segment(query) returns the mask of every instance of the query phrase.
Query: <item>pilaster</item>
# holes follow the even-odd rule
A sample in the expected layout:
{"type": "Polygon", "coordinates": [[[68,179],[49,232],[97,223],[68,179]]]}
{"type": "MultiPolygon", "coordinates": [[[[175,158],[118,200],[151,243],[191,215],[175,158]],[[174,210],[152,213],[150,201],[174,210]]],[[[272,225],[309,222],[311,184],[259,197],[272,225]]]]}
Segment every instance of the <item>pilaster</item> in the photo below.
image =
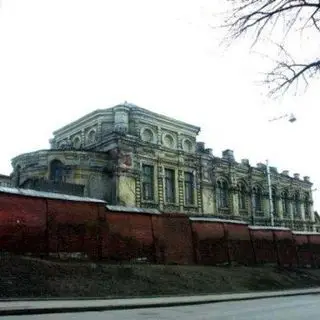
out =
{"type": "Polygon", "coordinates": [[[237,186],[233,186],[230,191],[231,197],[231,214],[237,216],[241,215],[240,214],[239,207],[238,190],[236,187],[237,186]]]}
{"type": "Polygon", "coordinates": [[[183,212],[184,206],[184,181],[183,172],[182,170],[178,170],[178,184],[179,202],[179,209],[182,213],[183,212]]]}
{"type": "Polygon", "coordinates": [[[164,204],[164,169],[162,165],[158,164],[158,173],[157,177],[158,187],[158,197],[159,209],[162,210],[163,210],[164,204]]]}

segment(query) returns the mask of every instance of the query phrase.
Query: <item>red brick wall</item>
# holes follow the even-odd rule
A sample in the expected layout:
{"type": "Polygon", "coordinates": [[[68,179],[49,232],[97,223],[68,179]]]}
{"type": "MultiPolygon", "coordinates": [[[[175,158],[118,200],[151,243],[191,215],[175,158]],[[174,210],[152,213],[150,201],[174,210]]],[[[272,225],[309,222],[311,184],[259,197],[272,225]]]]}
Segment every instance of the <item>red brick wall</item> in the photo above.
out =
{"type": "Polygon", "coordinates": [[[313,265],[313,257],[310,246],[309,241],[309,237],[308,235],[294,234],[294,237],[297,254],[298,264],[301,266],[305,266],[309,265],[309,266],[313,265]]]}
{"type": "Polygon", "coordinates": [[[46,240],[45,236],[46,222],[46,204],[44,199],[27,197],[15,195],[0,193],[0,249],[16,252],[25,252],[40,253],[46,251],[46,240]]]}
{"type": "Polygon", "coordinates": [[[320,267],[320,235],[314,234],[292,234],[290,230],[275,230],[253,227],[249,229],[246,225],[226,222],[190,220],[186,214],[171,214],[151,215],[139,213],[121,212],[107,212],[103,204],[36,198],[10,194],[0,193],[0,250],[24,253],[30,252],[36,254],[45,253],[48,249],[50,253],[67,252],[84,252],[91,258],[102,258],[126,261],[139,258],[147,258],[148,262],[186,264],[191,264],[195,263],[209,265],[232,262],[248,264],[254,261],[258,263],[278,263],[282,265],[294,265],[298,263],[303,266],[313,264],[320,267]]]}
{"type": "Polygon", "coordinates": [[[252,242],[255,256],[255,262],[259,264],[268,263],[277,263],[277,255],[276,248],[274,242],[273,236],[273,232],[272,230],[260,229],[250,229],[250,233],[252,238],[252,242]]]}
{"type": "Polygon", "coordinates": [[[228,244],[229,256],[230,261],[248,265],[254,263],[254,255],[249,231],[248,226],[244,224],[228,223],[224,223],[225,233],[226,231],[226,236],[228,244]]]}
{"type": "Polygon", "coordinates": [[[309,235],[309,239],[311,250],[313,254],[313,259],[315,266],[320,267],[320,235],[309,235]]]}
{"type": "Polygon", "coordinates": [[[293,236],[291,230],[275,230],[273,231],[274,235],[274,238],[276,246],[278,258],[278,263],[281,265],[297,265],[297,255],[296,248],[293,236]]]}
{"type": "Polygon", "coordinates": [[[205,265],[212,265],[225,263],[229,263],[228,253],[228,249],[223,223],[204,221],[192,221],[192,228],[196,255],[197,263],[205,265]]]}
{"type": "Polygon", "coordinates": [[[186,215],[178,214],[163,214],[158,216],[156,215],[152,216],[153,231],[156,251],[156,261],[159,263],[164,263],[168,264],[172,263],[181,264],[191,264],[195,263],[191,227],[189,219],[186,215]]]}
{"type": "Polygon", "coordinates": [[[150,262],[154,262],[155,258],[151,216],[146,214],[118,212],[105,212],[106,226],[103,230],[102,235],[102,258],[112,260],[128,260],[140,258],[146,258],[150,262]]]}
{"type": "Polygon", "coordinates": [[[48,209],[48,226],[49,250],[51,253],[64,252],[72,253],[73,252],[81,252],[85,253],[90,257],[98,258],[99,252],[99,205],[95,203],[90,203],[70,201],[56,200],[47,199],[48,209]]]}

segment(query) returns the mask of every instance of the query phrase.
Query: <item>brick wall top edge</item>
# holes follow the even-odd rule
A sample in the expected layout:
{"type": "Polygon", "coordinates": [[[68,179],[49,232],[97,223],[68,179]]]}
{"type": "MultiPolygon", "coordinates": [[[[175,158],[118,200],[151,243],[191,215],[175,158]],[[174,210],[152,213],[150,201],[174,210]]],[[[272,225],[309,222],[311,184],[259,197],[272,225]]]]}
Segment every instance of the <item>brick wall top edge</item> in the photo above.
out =
{"type": "Polygon", "coordinates": [[[243,221],[229,220],[214,218],[195,217],[190,217],[189,219],[193,221],[206,222],[214,222],[223,223],[236,224],[247,225],[249,224],[243,221]]]}
{"type": "Polygon", "coordinates": [[[292,230],[290,228],[280,227],[275,227],[259,226],[248,226],[249,229],[256,230],[275,230],[284,231],[288,231],[292,230]]]}
{"type": "Polygon", "coordinates": [[[71,201],[84,202],[101,203],[105,203],[105,201],[97,199],[82,197],[74,196],[63,194],[47,192],[37,191],[29,189],[23,189],[4,187],[0,187],[0,193],[10,194],[27,197],[32,197],[43,198],[60,200],[71,201]]]}
{"type": "Polygon", "coordinates": [[[159,215],[162,213],[156,209],[148,209],[133,207],[120,206],[112,205],[106,205],[107,210],[117,213],[125,213],[144,214],[159,215]]]}
{"type": "Polygon", "coordinates": [[[320,237],[320,233],[319,232],[315,232],[299,231],[293,231],[291,232],[295,235],[319,235],[320,237]]]}

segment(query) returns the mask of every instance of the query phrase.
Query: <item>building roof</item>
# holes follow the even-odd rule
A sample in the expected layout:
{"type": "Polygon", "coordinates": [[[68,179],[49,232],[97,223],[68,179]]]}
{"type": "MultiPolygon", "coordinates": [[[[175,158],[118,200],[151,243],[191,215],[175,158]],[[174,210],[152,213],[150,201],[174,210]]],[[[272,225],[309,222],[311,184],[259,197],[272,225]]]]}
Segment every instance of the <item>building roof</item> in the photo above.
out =
{"type": "Polygon", "coordinates": [[[102,200],[84,197],[75,196],[63,194],[49,192],[37,191],[29,189],[12,188],[8,187],[0,187],[0,193],[14,194],[17,195],[31,197],[37,197],[42,198],[53,199],[69,201],[88,202],[97,203],[106,203],[106,202],[102,200]]]}
{"type": "Polygon", "coordinates": [[[151,115],[162,120],[171,122],[173,121],[177,124],[182,126],[192,128],[192,130],[198,133],[200,132],[200,127],[169,117],[149,110],[144,108],[139,107],[134,104],[125,102],[124,104],[120,104],[109,108],[95,110],[83,116],[76,120],[71,122],[60,128],[54,131],[53,134],[55,136],[59,134],[76,126],[78,126],[90,119],[97,117],[103,116],[109,113],[111,113],[115,110],[120,107],[126,107],[135,112],[140,112],[151,115]]]}

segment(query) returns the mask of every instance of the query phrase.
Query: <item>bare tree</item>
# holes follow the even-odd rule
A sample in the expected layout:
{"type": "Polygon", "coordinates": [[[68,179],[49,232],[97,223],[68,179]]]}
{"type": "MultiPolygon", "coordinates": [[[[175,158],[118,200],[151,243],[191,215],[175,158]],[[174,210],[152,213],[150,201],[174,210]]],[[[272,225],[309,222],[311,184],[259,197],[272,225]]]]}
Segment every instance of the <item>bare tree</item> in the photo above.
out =
{"type": "Polygon", "coordinates": [[[231,6],[224,25],[228,31],[226,38],[227,41],[233,41],[249,34],[252,38],[252,46],[256,46],[260,42],[267,40],[274,45],[274,65],[271,71],[267,72],[263,81],[268,87],[269,95],[274,96],[283,95],[288,89],[293,88],[296,92],[303,86],[306,90],[309,80],[319,73],[320,69],[320,34],[320,0],[226,0],[231,6]],[[307,45],[303,50],[296,50],[292,49],[293,41],[308,42],[313,45],[317,45],[318,52],[314,53],[307,45]]]}

